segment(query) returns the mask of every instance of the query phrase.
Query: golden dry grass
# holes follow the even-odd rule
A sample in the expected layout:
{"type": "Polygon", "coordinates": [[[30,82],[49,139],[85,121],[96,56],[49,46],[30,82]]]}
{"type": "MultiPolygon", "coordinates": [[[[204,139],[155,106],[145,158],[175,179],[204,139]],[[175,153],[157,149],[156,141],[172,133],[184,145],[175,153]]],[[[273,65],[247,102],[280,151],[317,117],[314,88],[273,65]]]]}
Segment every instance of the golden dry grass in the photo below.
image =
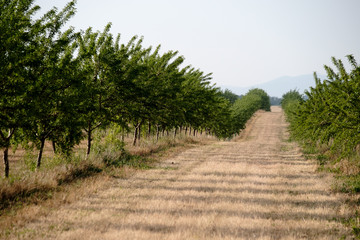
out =
{"type": "Polygon", "coordinates": [[[273,108],[273,112],[264,112],[258,113],[246,130],[236,141],[215,143],[186,150],[174,157],[168,158],[152,169],[138,172],[129,179],[114,179],[109,182],[106,188],[72,203],[53,210],[44,216],[33,219],[23,226],[14,228],[8,235],[8,239],[193,239],[338,239],[342,237],[351,239],[350,231],[341,224],[340,219],[348,217],[350,212],[344,204],[344,197],[339,194],[331,194],[329,177],[316,172],[316,163],[303,158],[297,146],[286,141],[286,124],[282,113],[279,108],[273,108]]]}

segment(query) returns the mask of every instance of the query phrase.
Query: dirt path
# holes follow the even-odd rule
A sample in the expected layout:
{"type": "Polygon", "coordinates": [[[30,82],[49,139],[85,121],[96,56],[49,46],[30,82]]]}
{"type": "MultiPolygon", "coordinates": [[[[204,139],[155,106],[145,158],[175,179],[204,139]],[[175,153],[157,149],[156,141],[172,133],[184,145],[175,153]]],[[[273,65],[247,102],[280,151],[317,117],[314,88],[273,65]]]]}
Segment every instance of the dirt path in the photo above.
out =
{"type": "Polygon", "coordinates": [[[329,179],[315,172],[316,168],[313,162],[304,159],[296,146],[286,141],[286,125],[280,108],[272,108],[273,112],[258,113],[242,138],[235,142],[221,142],[211,145],[190,149],[180,154],[175,158],[167,160],[154,169],[141,172],[127,180],[115,179],[110,187],[87,198],[53,211],[47,216],[30,223],[18,231],[19,238],[50,239],[213,239],[338,239],[349,233],[337,219],[344,217],[347,213],[341,203],[341,197],[329,193],[329,179]]]}

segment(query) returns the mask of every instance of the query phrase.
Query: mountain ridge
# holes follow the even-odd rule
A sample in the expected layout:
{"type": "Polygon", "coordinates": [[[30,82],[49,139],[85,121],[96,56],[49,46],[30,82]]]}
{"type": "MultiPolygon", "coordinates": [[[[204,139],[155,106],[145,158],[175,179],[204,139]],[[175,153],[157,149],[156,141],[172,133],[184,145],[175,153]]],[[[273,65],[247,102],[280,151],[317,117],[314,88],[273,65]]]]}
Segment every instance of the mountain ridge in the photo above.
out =
{"type": "MultiPolygon", "coordinates": [[[[283,94],[284,94],[291,90],[298,90],[302,94],[311,87],[315,86],[315,82],[313,74],[303,74],[305,75],[293,76],[283,76],[274,79],[270,81],[258,84],[255,84],[249,87],[239,87],[226,85],[220,86],[223,89],[228,89],[234,93],[238,95],[242,95],[246,94],[249,90],[254,88],[258,88],[262,89],[267,92],[270,97],[276,97],[281,98],[283,94]]],[[[318,75],[319,79],[324,79],[327,77],[323,75],[318,75]]]]}

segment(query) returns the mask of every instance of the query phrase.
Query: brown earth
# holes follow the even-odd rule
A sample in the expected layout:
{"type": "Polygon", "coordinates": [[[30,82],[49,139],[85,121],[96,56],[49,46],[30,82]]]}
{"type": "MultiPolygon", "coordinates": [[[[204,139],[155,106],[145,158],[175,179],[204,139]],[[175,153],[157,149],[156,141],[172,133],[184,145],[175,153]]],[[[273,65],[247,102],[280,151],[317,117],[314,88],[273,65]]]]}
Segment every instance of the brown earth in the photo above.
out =
{"type": "Polygon", "coordinates": [[[193,239],[340,239],[351,239],[350,231],[341,224],[340,220],[348,216],[349,212],[344,203],[344,197],[339,194],[334,194],[330,192],[331,177],[316,172],[316,163],[305,159],[296,145],[287,141],[286,124],[280,108],[274,106],[271,112],[259,112],[237,140],[229,142],[219,142],[186,150],[175,157],[163,161],[152,169],[138,172],[129,179],[113,179],[108,187],[89,196],[51,211],[44,216],[27,223],[23,228],[15,229],[9,234],[9,238],[20,239],[193,239]]]}

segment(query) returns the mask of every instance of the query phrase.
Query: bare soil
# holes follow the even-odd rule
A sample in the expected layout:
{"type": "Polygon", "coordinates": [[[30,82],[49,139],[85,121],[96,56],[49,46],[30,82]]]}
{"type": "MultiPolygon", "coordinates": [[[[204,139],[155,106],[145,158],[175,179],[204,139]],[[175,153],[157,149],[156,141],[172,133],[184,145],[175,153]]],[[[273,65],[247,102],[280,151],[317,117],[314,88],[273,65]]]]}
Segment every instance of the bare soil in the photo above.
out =
{"type": "Polygon", "coordinates": [[[107,187],[88,196],[50,211],[41,217],[31,220],[22,227],[15,227],[8,235],[8,239],[178,239],[352,239],[350,232],[340,221],[351,213],[344,203],[345,199],[343,195],[330,193],[331,176],[318,173],[316,163],[305,159],[296,144],[287,141],[286,123],[280,108],[274,106],[271,112],[258,112],[248,125],[246,130],[235,141],[219,142],[185,150],[174,157],[168,158],[149,170],[139,171],[128,179],[114,179],[108,182],[107,187]]]}

